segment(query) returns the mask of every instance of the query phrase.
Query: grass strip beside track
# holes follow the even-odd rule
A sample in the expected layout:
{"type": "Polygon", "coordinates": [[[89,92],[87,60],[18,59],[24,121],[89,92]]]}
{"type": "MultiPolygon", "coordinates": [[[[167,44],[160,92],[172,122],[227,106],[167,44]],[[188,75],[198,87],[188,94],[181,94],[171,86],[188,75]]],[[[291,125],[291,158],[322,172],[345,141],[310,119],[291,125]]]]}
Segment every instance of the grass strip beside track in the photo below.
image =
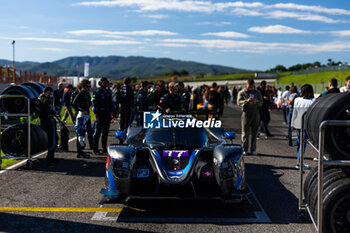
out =
{"type": "Polygon", "coordinates": [[[289,83],[293,82],[296,84],[300,84],[311,83],[309,84],[318,83],[328,83],[331,78],[337,79],[339,83],[340,82],[344,83],[346,78],[350,75],[350,70],[345,70],[343,71],[339,71],[323,72],[306,74],[298,75],[292,75],[281,77],[279,79],[279,84],[291,84],[289,83]]]}
{"type": "Polygon", "coordinates": [[[0,207],[0,212],[114,212],[119,213],[121,212],[123,208],[89,208],[69,207],[0,207]]]}

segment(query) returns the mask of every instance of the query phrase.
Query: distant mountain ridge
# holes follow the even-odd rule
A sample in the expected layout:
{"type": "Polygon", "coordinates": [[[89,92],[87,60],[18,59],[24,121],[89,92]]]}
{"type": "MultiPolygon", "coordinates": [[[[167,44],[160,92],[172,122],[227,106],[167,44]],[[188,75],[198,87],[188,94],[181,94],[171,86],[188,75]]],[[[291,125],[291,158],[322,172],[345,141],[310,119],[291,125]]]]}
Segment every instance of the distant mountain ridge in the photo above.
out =
{"type": "MultiPolygon", "coordinates": [[[[128,76],[134,76],[142,78],[155,76],[159,76],[167,72],[186,70],[190,75],[201,74],[212,74],[231,73],[250,72],[246,70],[231,67],[216,65],[210,65],[188,61],[175,60],[167,58],[153,58],[137,56],[124,57],[120,56],[96,57],[85,56],[81,57],[69,57],[52,62],[46,62],[42,63],[26,61],[27,62],[16,62],[16,68],[27,71],[45,73],[58,76],[75,76],[78,74],[83,75],[84,63],[88,62],[90,65],[90,76],[105,76],[115,79],[119,79],[128,76]]],[[[6,60],[0,60],[0,66],[5,66],[12,65],[12,61],[6,60]]]]}

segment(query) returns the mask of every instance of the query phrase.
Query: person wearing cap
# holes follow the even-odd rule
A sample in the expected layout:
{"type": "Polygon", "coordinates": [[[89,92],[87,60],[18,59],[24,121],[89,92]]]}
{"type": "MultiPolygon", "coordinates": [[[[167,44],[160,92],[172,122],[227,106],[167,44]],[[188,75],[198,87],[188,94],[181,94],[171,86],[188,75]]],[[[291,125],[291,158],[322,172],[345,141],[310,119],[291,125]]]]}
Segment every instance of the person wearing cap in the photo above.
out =
{"type": "Polygon", "coordinates": [[[63,102],[64,87],[63,83],[60,82],[58,85],[58,89],[57,89],[53,92],[54,102],[54,108],[60,118],[63,102]]]}
{"type": "Polygon", "coordinates": [[[94,92],[92,101],[92,105],[93,111],[95,115],[93,138],[93,150],[94,154],[102,154],[107,153],[107,141],[111,120],[113,110],[112,101],[112,93],[109,87],[109,80],[103,76],[99,82],[99,86],[98,90],[94,92]],[[100,137],[102,132],[102,152],[99,151],[98,146],[100,137]]]}
{"type": "Polygon", "coordinates": [[[68,90],[64,93],[63,98],[63,103],[65,107],[65,111],[64,115],[62,119],[63,122],[65,122],[69,115],[74,125],[75,123],[75,115],[73,114],[72,107],[72,101],[73,85],[71,84],[70,83],[67,87],[68,90]]]}

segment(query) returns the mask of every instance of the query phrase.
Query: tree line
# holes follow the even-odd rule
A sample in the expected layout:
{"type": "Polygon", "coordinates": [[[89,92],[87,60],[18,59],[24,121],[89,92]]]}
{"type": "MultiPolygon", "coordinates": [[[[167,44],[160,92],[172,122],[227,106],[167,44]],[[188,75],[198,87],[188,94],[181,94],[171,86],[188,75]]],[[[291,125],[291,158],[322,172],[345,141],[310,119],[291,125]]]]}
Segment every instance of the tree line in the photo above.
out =
{"type": "Polygon", "coordinates": [[[282,65],[277,65],[269,70],[266,71],[269,72],[282,72],[293,71],[306,70],[315,68],[331,66],[348,65],[348,63],[339,61],[337,62],[336,62],[330,58],[326,61],[329,61],[325,64],[320,64],[322,63],[318,61],[311,63],[298,64],[288,67],[288,68],[282,65]]]}

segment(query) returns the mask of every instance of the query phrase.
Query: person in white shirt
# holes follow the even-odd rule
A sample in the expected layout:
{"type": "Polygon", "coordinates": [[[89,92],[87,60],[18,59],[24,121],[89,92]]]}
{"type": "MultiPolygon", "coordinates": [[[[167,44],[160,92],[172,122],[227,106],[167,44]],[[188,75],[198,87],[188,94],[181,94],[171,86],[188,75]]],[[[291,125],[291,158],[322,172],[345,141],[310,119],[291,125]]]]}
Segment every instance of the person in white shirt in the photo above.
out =
{"type": "Polygon", "coordinates": [[[350,92],[350,77],[349,75],[346,79],[346,85],[345,86],[340,88],[340,91],[341,93],[350,92]]]}
{"type": "Polygon", "coordinates": [[[282,101],[282,97],[283,93],[281,88],[278,88],[277,95],[277,108],[281,108],[282,101]]]}
{"type": "Polygon", "coordinates": [[[287,123],[288,107],[288,102],[287,104],[286,99],[288,99],[290,95],[289,89],[291,88],[287,85],[286,87],[286,91],[283,92],[282,97],[282,108],[283,120],[283,124],[285,124],[285,126],[288,122],[287,123]]]}
{"type": "MultiPolygon", "coordinates": [[[[301,148],[300,143],[301,132],[302,118],[303,114],[307,111],[314,101],[315,100],[312,86],[310,84],[306,84],[301,87],[301,97],[297,97],[294,101],[294,109],[291,123],[292,129],[296,129],[297,131],[298,152],[296,169],[297,168],[299,168],[300,164],[300,152],[301,148]]],[[[304,168],[307,169],[310,167],[308,165],[304,163],[304,168]]],[[[305,131],[305,133],[305,139],[309,139],[305,131]]],[[[306,142],[304,145],[304,150],[306,147],[306,142]]]]}

